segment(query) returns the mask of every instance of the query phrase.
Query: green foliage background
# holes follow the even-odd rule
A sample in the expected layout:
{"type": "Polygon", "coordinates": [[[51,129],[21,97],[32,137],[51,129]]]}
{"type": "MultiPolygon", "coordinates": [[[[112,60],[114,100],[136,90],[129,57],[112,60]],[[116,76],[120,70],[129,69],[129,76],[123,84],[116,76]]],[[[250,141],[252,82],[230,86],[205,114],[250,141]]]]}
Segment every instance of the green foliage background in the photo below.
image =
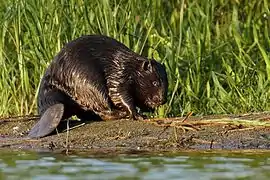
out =
{"type": "Polygon", "coordinates": [[[49,0],[0,0],[0,98],[0,116],[36,114],[36,97],[40,79],[44,71],[54,56],[66,42],[85,34],[104,34],[115,38],[122,42],[136,52],[149,57],[153,57],[166,65],[169,77],[169,102],[156,111],[156,115],[163,116],[181,116],[191,111],[196,115],[205,114],[239,113],[270,110],[270,42],[269,35],[270,23],[269,0],[258,0],[254,1],[244,0],[161,0],[157,1],[151,0],[49,0]]]}

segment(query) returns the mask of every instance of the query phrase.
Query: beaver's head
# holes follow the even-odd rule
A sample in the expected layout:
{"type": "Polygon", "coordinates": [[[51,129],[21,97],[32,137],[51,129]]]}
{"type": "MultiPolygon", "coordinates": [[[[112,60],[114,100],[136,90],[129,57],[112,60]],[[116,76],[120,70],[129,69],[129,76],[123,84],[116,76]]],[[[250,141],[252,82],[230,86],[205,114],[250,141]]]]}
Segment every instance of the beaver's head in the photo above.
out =
{"type": "Polygon", "coordinates": [[[135,91],[137,103],[141,106],[145,106],[149,108],[155,108],[161,105],[166,103],[167,101],[168,82],[166,70],[164,65],[152,59],[153,60],[145,60],[141,61],[141,64],[137,72],[138,73],[135,82],[136,82],[135,91]]]}

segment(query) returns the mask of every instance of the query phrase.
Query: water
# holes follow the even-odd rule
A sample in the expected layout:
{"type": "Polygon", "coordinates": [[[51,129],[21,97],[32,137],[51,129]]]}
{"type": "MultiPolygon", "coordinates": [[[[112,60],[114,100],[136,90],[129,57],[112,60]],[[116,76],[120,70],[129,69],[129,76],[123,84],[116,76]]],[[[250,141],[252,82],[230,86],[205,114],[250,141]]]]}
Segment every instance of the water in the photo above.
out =
{"type": "Polygon", "coordinates": [[[203,153],[185,152],[176,154],[142,155],[119,155],[103,157],[84,154],[80,155],[70,155],[47,153],[43,153],[20,151],[8,151],[0,150],[0,179],[26,179],[41,180],[54,179],[58,180],[75,179],[151,179],[183,179],[187,180],[222,179],[269,179],[270,175],[270,153],[223,153],[203,153]]]}

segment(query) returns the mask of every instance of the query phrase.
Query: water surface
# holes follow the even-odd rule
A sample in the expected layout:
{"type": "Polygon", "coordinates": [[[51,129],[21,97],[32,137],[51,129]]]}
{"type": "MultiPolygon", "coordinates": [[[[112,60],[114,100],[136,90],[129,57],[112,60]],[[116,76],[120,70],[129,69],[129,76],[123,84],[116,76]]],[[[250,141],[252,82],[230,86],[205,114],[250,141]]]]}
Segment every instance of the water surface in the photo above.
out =
{"type": "Polygon", "coordinates": [[[98,156],[90,155],[86,153],[78,155],[70,155],[50,153],[44,153],[21,151],[0,150],[0,179],[31,179],[40,180],[55,179],[59,180],[72,179],[151,179],[181,179],[190,180],[196,179],[200,180],[209,179],[269,179],[270,175],[270,161],[269,157],[270,153],[234,153],[230,152],[214,153],[185,152],[181,153],[167,154],[143,155],[122,155],[98,156]]]}

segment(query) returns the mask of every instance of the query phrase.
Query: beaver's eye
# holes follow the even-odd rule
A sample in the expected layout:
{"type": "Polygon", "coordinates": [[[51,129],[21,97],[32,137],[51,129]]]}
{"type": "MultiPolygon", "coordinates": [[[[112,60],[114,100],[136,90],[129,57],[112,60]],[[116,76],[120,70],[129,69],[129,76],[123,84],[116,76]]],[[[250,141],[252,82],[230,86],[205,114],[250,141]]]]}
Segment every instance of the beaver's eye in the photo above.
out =
{"type": "Polygon", "coordinates": [[[153,85],[157,87],[158,85],[159,87],[159,83],[157,81],[153,81],[153,85]]]}

